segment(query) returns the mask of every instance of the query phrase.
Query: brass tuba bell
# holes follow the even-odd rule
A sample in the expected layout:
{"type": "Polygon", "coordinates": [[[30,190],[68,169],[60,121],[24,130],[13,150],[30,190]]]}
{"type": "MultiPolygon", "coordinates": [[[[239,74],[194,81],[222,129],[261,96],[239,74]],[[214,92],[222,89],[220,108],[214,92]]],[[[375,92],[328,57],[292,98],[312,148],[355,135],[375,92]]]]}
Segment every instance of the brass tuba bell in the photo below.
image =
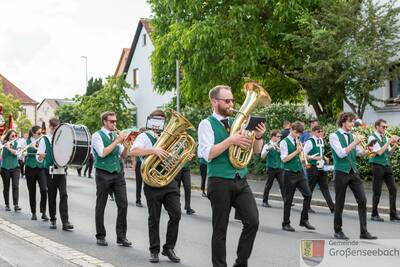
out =
{"type": "MultiPolygon", "coordinates": [[[[233,123],[230,130],[230,137],[238,131],[242,131],[252,139],[252,145],[255,140],[255,135],[254,131],[250,131],[244,130],[249,118],[250,118],[250,114],[258,105],[265,106],[271,104],[271,99],[267,91],[263,87],[258,84],[254,82],[249,82],[244,85],[246,92],[246,96],[245,100],[237,114],[233,123]]],[[[240,169],[246,167],[249,163],[251,159],[253,152],[253,145],[244,149],[240,147],[232,144],[229,148],[229,158],[231,163],[236,169],[240,169]]]]}
{"type": "Polygon", "coordinates": [[[189,129],[194,129],[193,125],[179,113],[171,109],[172,115],[170,120],[161,135],[158,139],[154,146],[156,148],[162,148],[168,152],[168,158],[162,159],[155,155],[150,155],[146,157],[141,166],[141,170],[143,181],[149,186],[158,188],[167,186],[175,177],[187,162],[189,157],[193,154],[196,147],[196,143],[192,137],[185,132],[189,129]]]}

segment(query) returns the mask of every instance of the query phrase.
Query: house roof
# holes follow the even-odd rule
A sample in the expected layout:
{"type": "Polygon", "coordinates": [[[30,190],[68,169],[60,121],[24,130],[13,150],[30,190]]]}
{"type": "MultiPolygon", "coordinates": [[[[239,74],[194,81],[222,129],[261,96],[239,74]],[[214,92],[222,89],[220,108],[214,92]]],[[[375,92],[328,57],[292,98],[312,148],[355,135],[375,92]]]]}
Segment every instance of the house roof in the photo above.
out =
{"type": "Polygon", "coordinates": [[[1,74],[0,75],[0,83],[2,83],[4,92],[7,95],[11,95],[15,98],[19,100],[22,104],[35,104],[39,103],[37,102],[31,98],[20,89],[11,82],[1,74]]]}
{"type": "Polygon", "coordinates": [[[129,54],[130,48],[123,48],[118,64],[114,74],[114,76],[118,76],[122,74],[126,64],[129,54]]]}
{"type": "Polygon", "coordinates": [[[123,70],[124,73],[127,73],[133,57],[137,44],[139,40],[141,31],[143,27],[144,27],[150,37],[153,30],[151,26],[151,20],[147,18],[141,18],[138,23],[138,25],[136,31],[130,50],[126,63],[123,70]]]}
{"type": "Polygon", "coordinates": [[[45,102],[46,102],[54,109],[55,109],[59,106],[67,104],[73,104],[76,102],[70,99],[60,99],[44,98],[41,103],[38,105],[37,109],[39,109],[41,105],[45,102]]]}

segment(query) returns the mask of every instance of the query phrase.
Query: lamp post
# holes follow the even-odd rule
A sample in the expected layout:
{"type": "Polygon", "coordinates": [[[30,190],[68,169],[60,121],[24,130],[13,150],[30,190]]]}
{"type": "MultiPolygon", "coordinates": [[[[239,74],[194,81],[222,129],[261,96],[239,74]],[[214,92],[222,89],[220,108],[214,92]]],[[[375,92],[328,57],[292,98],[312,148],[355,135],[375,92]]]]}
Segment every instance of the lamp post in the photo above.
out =
{"type": "Polygon", "coordinates": [[[87,90],[88,82],[88,78],[87,63],[87,56],[81,56],[81,59],[82,57],[85,61],[85,67],[86,81],[86,86],[85,91],[87,90]]]}

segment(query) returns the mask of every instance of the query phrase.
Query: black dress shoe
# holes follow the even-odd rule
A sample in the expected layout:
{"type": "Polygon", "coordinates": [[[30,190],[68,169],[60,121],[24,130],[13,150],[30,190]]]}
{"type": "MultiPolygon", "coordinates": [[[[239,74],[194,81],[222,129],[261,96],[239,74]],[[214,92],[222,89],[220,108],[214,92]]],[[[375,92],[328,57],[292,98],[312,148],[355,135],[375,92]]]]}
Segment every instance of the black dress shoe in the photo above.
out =
{"type": "Polygon", "coordinates": [[[371,220],[373,221],[382,222],[385,220],[378,215],[375,216],[371,216],[371,220]]]}
{"type": "Polygon", "coordinates": [[[341,231],[339,232],[338,232],[334,234],[334,238],[337,239],[348,240],[349,238],[341,231]]]}
{"type": "Polygon", "coordinates": [[[308,212],[311,213],[317,213],[311,208],[309,208],[308,212]]]}
{"type": "Polygon", "coordinates": [[[17,212],[21,211],[21,208],[17,205],[15,205],[14,208],[15,212],[17,212]]]}
{"type": "Polygon", "coordinates": [[[263,202],[262,205],[264,207],[268,207],[269,208],[272,206],[267,202],[263,202]]]}
{"type": "Polygon", "coordinates": [[[68,222],[64,223],[63,224],[62,229],[66,231],[68,231],[74,229],[74,226],[68,222]]]}
{"type": "Polygon", "coordinates": [[[306,227],[304,228],[311,230],[315,230],[315,227],[310,224],[308,220],[306,221],[300,222],[300,224],[298,224],[302,227],[306,227]]]}
{"type": "Polygon", "coordinates": [[[390,217],[390,221],[395,222],[400,222],[400,216],[396,214],[397,215],[391,216],[390,217]]]}
{"type": "Polygon", "coordinates": [[[50,223],[50,227],[48,228],[53,229],[57,229],[56,221],[51,221],[50,223]]]}
{"type": "Polygon", "coordinates": [[[203,190],[202,195],[202,197],[207,197],[207,195],[203,190]]]}
{"type": "Polygon", "coordinates": [[[142,205],[141,201],[137,201],[136,204],[137,207],[143,207],[143,203],[142,205]]]}
{"type": "Polygon", "coordinates": [[[165,249],[162,251],[162,255],[166,256],[170,259],[169,260],[175,263],[179,263],[180,262],[180,258],[176,256],[176,255],[173,249],[165,249]]]}
{"type": "Polygon", "coordinates": [[[194,210],[190,208],[186,210],[186,213],[189,215],[191,215],[195,213],[195,210],[194,210]]]}
{"type": "Polygon", "coordinates": [[[5,211],[11,211],[10,207],[8,206],[6,206],[5,209],[5,211]]]}
{"type": "Polygon", "coordinates": [[[41,219],[44,221],[48,221],[49,219],[45,213],[42,213],[41,219]]]}
{"type": "Polygon", "coordinates": [[[117,244],[119,244],[125,247],[128,247],[132,246],[132,241],[131,243],[128,239],[124,238],[118,238],[117,240],[117,244]]]}
{"type": "Polygon", "coordinates": [[[98,244],[96,245],[103,246],[108,246],[108,244],[106,240],[104,239],[106,238],[98,238],[96,243],[98,244]]]}
{"type": "Polygon", "coordinates": [[[291,232],[295,232],[295,229],[289,224],[284,225],[282,226],[282,230],[291,232]]]}
{"type": "Polygon", "coordinates": [[[376,236],[372,236],[369,232],[365,232],[360,234],[360,239],[364,239],[373,240],[378,238],[376,236]]]}
{"type": "Polygon", "coordinates": [[[37,220],[37,218],[36,214],[33,213],[31,219],[32,220],[37,220]]]}
{"type": "Polygon", "coordinates": [[[154,263],[159,263],[159,258],[158,253],[150,253],[150,255],[149,262],[154,263]]]}

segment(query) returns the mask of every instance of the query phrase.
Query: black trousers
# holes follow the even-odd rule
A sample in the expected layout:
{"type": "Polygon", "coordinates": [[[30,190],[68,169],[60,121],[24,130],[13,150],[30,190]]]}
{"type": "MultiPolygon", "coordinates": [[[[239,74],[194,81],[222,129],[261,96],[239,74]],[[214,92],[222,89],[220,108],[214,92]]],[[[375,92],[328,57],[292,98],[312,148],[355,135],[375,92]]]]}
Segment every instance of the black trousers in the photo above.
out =
{"type": "Polygon", "coordinates": [[[10,182],[11,180],[12,186],[12,192],[13,202],[14,206],[18,205],[19,199],[19,188],[20,170],[18,166],[17,168],[6,170],[8,169],[1,168],[1,175],[3,182],[3,194],[6,207],[7,206],[9,206],[9,200],[10,182]]]}
{"type": "Polygon", "coordinates": [[[201,180],[201,189],[203,193],[205,191],[205,187],[207,176],[207,165],[202,163],[200,163],[200,168],[199,166],[200,170],[201,180]]]}
{"type": "Polygon", "coordinates": [[[335,233],[342,231],[342,215],[345,201],[346,191],[347,187],[350,187],[355,197],[356,201],[358,205],[358,210],[360,225],[360,232],[364,234],[367,230],[367,211],[366,204],[367,202],[362,181],[358,173],[352,171],[348,174],[340,171],[335,171],[335,194],[336,192],[335,201],[334,228],[335,233]]]}
{"type": "Polygon", "coordinates": [[[277,180],[279,184],[280,190],[282,197],[283,200],[284,198],[284,191],[283,174],[283,170],[278,168],[268,168],[267,171],[267,178],[264,190],[263,197],[263,201],[264,203],[268,203],[268,199],[270,190],[272,188],[273,182],[275,179],[277,180]]]}
{"type": "Polygon", "coordinates": [[[42,213],[46,213],[47,190],[47,184],[46,177],[42,175],[41,174],[41,169],[39,168],[31,168],[27,166],[26,166],[25,170],[26,176],[27,186],[29,194],[29,199],[31,211],[32,215],[36,213],[36,181],[39,185],[40,191],[40,212],[42,213]]]}
{"type": "Polygon", "coordinates": [[[303,208],[301,214],[300,222],[304,222],[309,219],[308,214],[308,207],[310,206],[311,198],[311,191],[308,182],[304,176],[303,171],[295,172],[287,171],[285,170],[283,175],[284,179],[285,198],[284,199],[284,213],[282,226],[290,224],[290,219],[291,207],[296,188],[298,189],[302,195],[304,199],[303,200],[303,208]]]}
{"type": "Polygon", "coordinates": [[[113,193],[117,209],[116,234],[118,239],[126,238],[127,226],[127,210],[128,204],[127,199],[126,182],[122,173],[121,174],[115,173],[110,173],[106,171],[100,169],[96,169],[95,177],[96,183],[96,205],[95,212],[96,234],[96,238],[100,239],[106,237],[106,230],[104,224],[104,213],[108,198],[109,193],[113,193]]]}
{"type": "Polygon", "coordinates": [[[254,196],[247,182],[246,178],[241,178],[237,176],[233,179],[227,179],[215,177],[210,177],[208,181],[208,188],[207,193],[211,203],[212,211],[212,225],[213,229],[212,240],[212,263],[214,267],[218,266],[227,266],[226,259],[226,237],[231,207],[235,208],[243,225],[242,232],[238,243],[236,264],[239,266],[247,266],[248,258],[250,257],[257,232],[259,224],[259,215],[254,196]]]}
{"type": "Polygon", "coordinates": [[[69,222],[68,209],[68,198],[66,182],[66,174],[49,175],[49,169],[42,169],[41,174],[46,177],[48,193],[48,200],[50,220],[55,221],[57,220],[56,216],[57,198],[57,190],[59,193],[59,211],[61,219],[63,224],[69,222]]]}
{"type": "Polygon", "coordinates": [[[136,185],[136,203],[141,202],[141,195],[143,183],[142,179],[141,170],[141,161],[136,161],[135,171],[136,185]]]}
{"type": "Polygon", "coordinates": [[[144,191],[146,198],[148,209],[148,226],[149,240],[150,244],[149,249],[151,253],[160,253],[160,244],[159,227],[162,205],[169,215],[169,219],[167,227],[166,240],[165,244],[163,245],[163,249],[174,249],[178,236],[179,224],[181,217],[180,196],[177,185],[177,183],[174,179],[167,187],[161,188],[152,188],[145,184],[144,187],[144,191]]]}
{"type": "Polygon", "coordinates": [[[378,206],[380,199],[382,188],[382,183],[385,182],[389,192],[390,212],[390,216],[393,217],[397,215],[396,206],[396,201],[397,189],[394,176],[392,170],[391,166],[385,166],[378,164],[372,164],[373,184],[373,200],[372,216],[378,216],[378,206]]]}
{"type": "Polygon", "coordinates": [[[25,162],[22,160],[18,160],[18,161],[20,168],[20,173],[21,177],[25,175],[24,166],[25,168],[25,162]]]}
{"type": "Polygon", "coordinates": [[[179,189],[180,191],[181,183],[183,183],[184,190],[185,194],[185,210],[187,210],[191,209],[191,181],[190,168],[184,167],[178,173],[175,178],[177,180],[179,189]]]}
{"type": "Polygon", "coordinates": [[[85,177],[88,172],[88,176],[91,177],[93,166],[93,161],[94,161],[92,156],[90,156],[86,164],[84,171],[84,175],[85,177]]]}
{"type": "Polygon", "coordinates": [[[317,168],[316,166],[312,165],[307,171],[309,186],[312,194],[314,190],[316,185],[318,184],[322,194],[325,199],[329,209],[333,210],[334,208],[334,204],[329,190],[328,181],[327,175],[325,171],[317,168]]]}

